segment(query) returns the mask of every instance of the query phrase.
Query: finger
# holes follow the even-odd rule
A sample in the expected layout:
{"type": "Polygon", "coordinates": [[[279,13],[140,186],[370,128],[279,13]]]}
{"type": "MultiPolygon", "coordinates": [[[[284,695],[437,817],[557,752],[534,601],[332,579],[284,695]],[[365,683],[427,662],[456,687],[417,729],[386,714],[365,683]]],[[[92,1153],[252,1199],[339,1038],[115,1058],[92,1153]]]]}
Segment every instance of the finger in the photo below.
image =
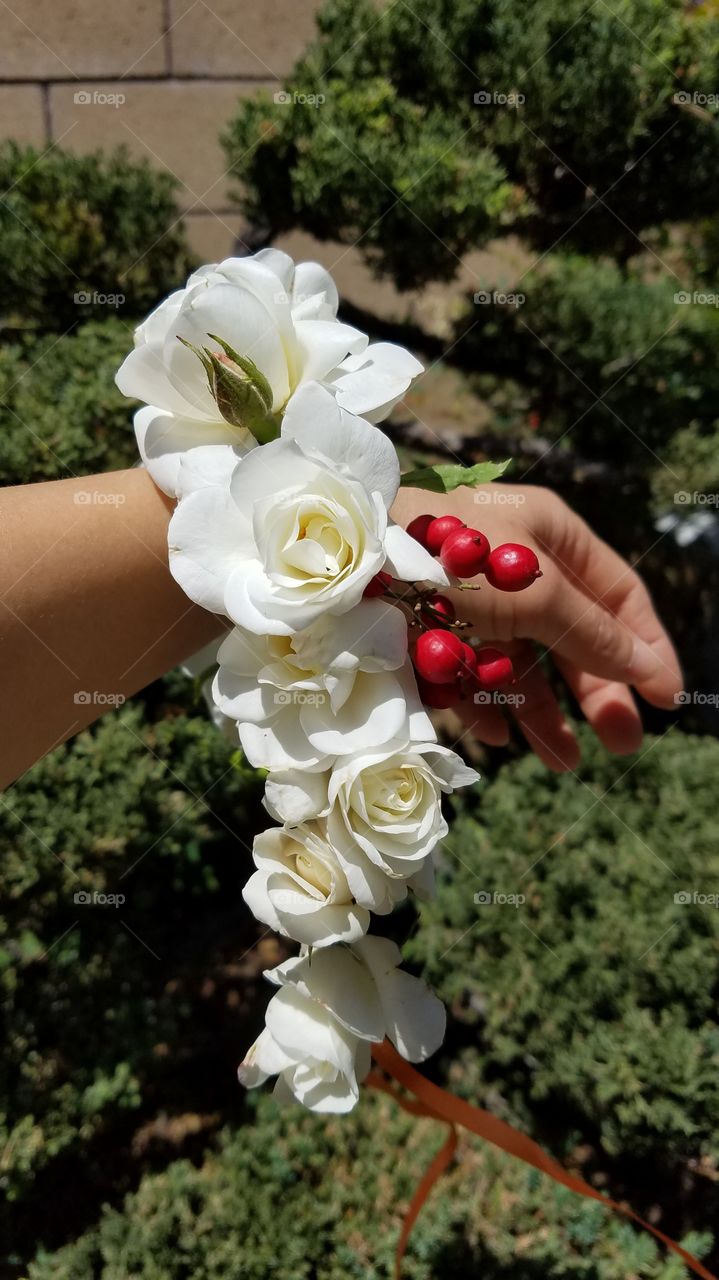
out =
{"type": "Polygon", "coordinates": [[[543,763],[557,773],[576,769],[580,759],[579,745],[570,725],[560,707],[548,681],[539,668],[533,646],[517,645],[512,654],[516,683],[512,688],[513,695],[512,714],[528,743],[543,763]]]}
{"type": "Polygon", "coordinates": [[[519,621],[523,633],[545,645],[555,656],[598,677],[622,683],[643,684],[654,678],[661,669],[659,660],[653,652],[633,631],[601,604],[589,598],[568,580],[555,566],[550,566],[544,578],[533,584],[519,621]]]}
{"type": "Polygon", "coordinates": [[[590,528],[568,509],[563,509],[564,518],[561,538],[553,542],[551,553],[557,565],[563,569],[574,586],[599,605],[603,605],[635,639],[637,646],[634,666],[629,675],[629,680],[648,701],[659,706],[672,707],[683,686],[681,667],[675,649],[655,610],[648,590],[634,568],[592,532],[590,528]],[[651,657],[656,661],[652,668],[651,657]]]}
{"type": "Polygon", "coordinates": [[[509,726],[503,714],[496,706],[477,704],[471,696],[456,704],[454,708],[465,727],[466,731],[486,745],[498,747],[506,746],[509,740],[509,726]]]}
{"type": "Polygon", "coordinates": [[[583,671],[560,659],[556,663],[577,700],[583,714],[599,739],[609,752],[619,755],[632,754],[639,749],[643,736],[643,726],[631,692],[627,686],[618,682],[607,681],[583,671]]]}

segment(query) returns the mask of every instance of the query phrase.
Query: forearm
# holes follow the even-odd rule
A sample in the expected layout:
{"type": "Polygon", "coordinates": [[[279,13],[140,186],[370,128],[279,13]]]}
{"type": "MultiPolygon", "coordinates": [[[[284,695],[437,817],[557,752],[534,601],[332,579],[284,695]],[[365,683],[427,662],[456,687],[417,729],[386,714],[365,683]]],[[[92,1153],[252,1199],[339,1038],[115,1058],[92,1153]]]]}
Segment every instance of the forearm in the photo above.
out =
{"type": "Polygon", "coordinates": [[[46,752],[91,722],[120,699],[128,697],[200,648],[222,630],[222,620],[191,604],[170,576],[167,565],[167,529],[172,507],[142,468],[102,475],[5,489],[0,495],[0,679],[3,730],[0,746],[0,786],[6,786],[46,752]]]}

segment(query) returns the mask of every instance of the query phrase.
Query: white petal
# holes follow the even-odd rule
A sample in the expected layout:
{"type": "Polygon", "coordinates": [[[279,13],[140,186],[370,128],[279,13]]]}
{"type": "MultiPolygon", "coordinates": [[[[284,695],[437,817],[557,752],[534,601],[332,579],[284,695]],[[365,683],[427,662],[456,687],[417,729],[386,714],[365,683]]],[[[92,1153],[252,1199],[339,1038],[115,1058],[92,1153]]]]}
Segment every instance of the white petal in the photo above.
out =
{"type": "Polygon", "coordinates": [[[366,936],[353,945],[353,949],[368,967],[377,985],[387,1034],[403,1057],[414,1062],[424,1061],[442,1044],[446,1028],[446,1013],[442,1003],[423,982],[397,967],[401,955],[395,945],[386,939],[366,936]]]}
{"type": "Polygon", "coordinates": [[[299,965],[289,972],[289,980],[294,985],[300,983],[344,1028],[363,1039],[379,1043],[384,1037],[384,1027],[379,997],[374,980],[368,968],[347,948],[339,947],[331,949],[322,949],[308,958],[302,958],[299,965]]]}
{"type": "Polygon", "coordinates": [[[363,420],[341,411],[328,391],[316,382],[311,382],[299,387],[288,403],[282,425],[282,436],[295,439],[304,451],[316,453],[328,460],[348,469],[353,476],[361,482],[367,491],[380,493],[387,508],[392,505],[399,485],[399,462],[393,445],[381,431],[363,420]]]}
{"type": "Polygon", "coordinates": [[[373,421],[382,420],[407,390],[413,379],[423,372],[423,365],[403,347],[389,343],[377,343],[369,345],[361,355],[353,355],[343,362],[344,371],[333,379],[338,403],[352,413],[365,416],[371,412],[373,421]]]}
{"type": "Polygon", "coordinates": [[[438,561],[400,526],[390,522],[385,535],[385,546],[387,557],[384,568],[402,581],[423,581],[446,587],[451,585],[449,577],[438,561]]]}
{"type": "Polygon", "coordinates": [[[358,673],[352,693],[335,715],[328,704],[306,705],[301,708],[301,723],[309,741],[316,750],[332,755],[345,755],[374,748],[389,741],[402,731],[406,718],[406,702],[400,685],[392,673],[380,672],[372,674],[358,673]]]}
{"type": "Polygon", "coordinates": [[[367,336],[358,330],[334,320],[295,319],[295,332],[298,355],[298,371],[300,381],[320,380],[332,372],[348,353],[362,351],[368,343],[367,336]]]}
{"type": "Polygon", "coordinates": [[[243,1061],[238,1068],[238,1077],[241,1084],[248,1088],[252,1088],[263,1083],[269,1076],[282,1071],[293,1064],[293,1060],[283,1051],[274,1039],[270,1031],[265,1027],[258,1038],[248,1051],[243,1061]]]}
{"type": "Polygon", "coordinates": [[[327,804],[327,786],[328,774],[324,772],[300,772],[296,770],[271,772],[266,781],[265,794],[265,805],[269,813],[279,821],[294,825],[318,816],[322,814],[327,804]]]}
{"type": "Polygon", "coordinates": [[[295,267],[292,258],[281,250],[270,247],[258,251],[250,261],[260,263],[269,269],[280,282],[284,290],[288,292],[292,289],[293,277],[295,273],[295,267]]]}
{"type": "Polygon", "coordinates": [[[292,296],[293,312],[296,307],[301,306],[304,300],[308,300],[316,295],[324,294],[325,308],[318,318],[329,319],[336,316],[339,303],[338,293],[332,276],[319,264],[315,262],[305,262],[297,265],[295,269],[292,296]]]}
{"type": "MultiPolygon", "coordinates": [[[[197,408],[195,402],[197,396],[188,397],[171,382],[164,354],[164,346],[156,343],[148,343],[137,347],[129,353],[115,376],[115,382],[122,394],[143,401],[147,404],[183,416],[208,421],[215,421],[217,417],[217,407],[212,400],[204,411],[197,408]]],[[[195,376],[199,387],[206,379],[201,364],[197,359],[197,374],[193,376],[193,390],[195,376]]]]}
{"type": "Polygon", "coordinates": [[[224,612],[224,593],[226,582],[238,557],[242,555],[242,549],[245,527],[229,492],[222,488],[207,487],[190,494],[179,503],[170,521],[168,532],[169,559],[170,571],[190,599],[210,610],[220,613],[224,612]]]}

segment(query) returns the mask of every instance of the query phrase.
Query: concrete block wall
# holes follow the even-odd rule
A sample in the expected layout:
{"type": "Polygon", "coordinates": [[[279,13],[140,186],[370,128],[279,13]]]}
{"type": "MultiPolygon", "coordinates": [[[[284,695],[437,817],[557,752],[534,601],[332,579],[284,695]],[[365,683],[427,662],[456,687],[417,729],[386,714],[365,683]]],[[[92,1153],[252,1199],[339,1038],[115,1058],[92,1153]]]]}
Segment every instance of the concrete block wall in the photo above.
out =
{"type": "Polygon", "coordinates": [[[317,0],[142,0],[4,0],[0,4],[0,136],[42,146],[54,142],[77,153],[125,143],[131,153],[176,174],[191,244],[205,261],[227,255],[241,229],[241,220],[229,203],[225,157],[218,143],[218,133],[229,118],[239,97],[263,86],[273,89],[291,67],[313,34],[317,0]]]}

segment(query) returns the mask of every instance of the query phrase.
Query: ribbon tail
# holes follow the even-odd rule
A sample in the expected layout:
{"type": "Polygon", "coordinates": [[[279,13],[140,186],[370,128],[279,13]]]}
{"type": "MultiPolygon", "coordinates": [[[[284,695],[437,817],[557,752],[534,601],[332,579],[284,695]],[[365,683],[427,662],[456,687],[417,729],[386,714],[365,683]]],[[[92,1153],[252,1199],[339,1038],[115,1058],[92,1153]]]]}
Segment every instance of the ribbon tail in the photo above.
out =
{"type": "Polygon", "coordinates": [[[460,1126],[491,1143],[502,1151],[523,1161],[579,1195],[598,1202],[640,1225],[680,1258],[701,1280],[717,1280],[716,1276],[675,1241],[643,1219],[630,1208],[603,1195],[577,1175],[569,1173],[530,1138],[490,1113],[469,1103],[434,1084],[414,1069],[389,1042],[373,1046],[372,1054],[377,1064],[419,1101],[413,1102],[402,1097],[374,1071],[367,1079],[368,1084],[387,1093],[412,1114],[434,1116],[450,1126],[451,1135],[432,1161],[420,1183],[406,1216],[397,1250],[396,1279],[400,1280],[401,1264],[411,1229],[434,1184],[451,1160],[457,1144],[456,1126],[460,1126]]]}

